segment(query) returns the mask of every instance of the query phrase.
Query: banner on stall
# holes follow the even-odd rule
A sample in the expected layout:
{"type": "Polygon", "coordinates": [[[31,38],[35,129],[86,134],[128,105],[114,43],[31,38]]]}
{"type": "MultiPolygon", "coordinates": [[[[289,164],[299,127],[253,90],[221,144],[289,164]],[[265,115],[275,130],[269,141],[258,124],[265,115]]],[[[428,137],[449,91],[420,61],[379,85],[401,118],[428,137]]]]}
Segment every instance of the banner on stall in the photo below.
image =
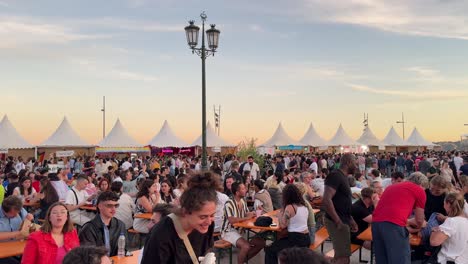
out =
{"type": "Polygon", "coordinates": [[[0,154],[8,154],[8,148],[0,148],[0,154]]]}
{"type": "Polygon", "coordinates": [[[56,151],[56,157],[69,157],[74,155],[75,154],[74,150],[66,150],[64,151],[56,151]]]}

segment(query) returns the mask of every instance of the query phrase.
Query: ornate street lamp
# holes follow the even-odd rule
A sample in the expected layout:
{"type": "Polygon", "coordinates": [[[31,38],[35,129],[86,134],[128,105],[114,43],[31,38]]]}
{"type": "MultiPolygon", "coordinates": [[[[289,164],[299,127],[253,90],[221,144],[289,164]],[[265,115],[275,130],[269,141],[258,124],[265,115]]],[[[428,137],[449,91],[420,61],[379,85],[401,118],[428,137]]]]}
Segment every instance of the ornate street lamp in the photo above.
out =
{"type": "Polygon", "coordinates": [[[205,61],[208,56],[214,55],[218,46],[220,31],[216,29],[214,24],[211,25],[211,28],[206,31],[206,33],[208,44],[208,48],[206,48],[205,43],[205,32],[204,28],[207,15],[203,12],[200,16],[202,20],[202,40],[201,47],[197,49],[198,39],[199,27],[195,25],[193,20],[189,21],[189,25],[185,27],[186,36],[188,45],[192,49],[192,53],[195,53],[201,57],[202,63],[202,169],[207,171],[208,167],[207,161],[206,138],[206,90],[205,67],[205,61]]]}

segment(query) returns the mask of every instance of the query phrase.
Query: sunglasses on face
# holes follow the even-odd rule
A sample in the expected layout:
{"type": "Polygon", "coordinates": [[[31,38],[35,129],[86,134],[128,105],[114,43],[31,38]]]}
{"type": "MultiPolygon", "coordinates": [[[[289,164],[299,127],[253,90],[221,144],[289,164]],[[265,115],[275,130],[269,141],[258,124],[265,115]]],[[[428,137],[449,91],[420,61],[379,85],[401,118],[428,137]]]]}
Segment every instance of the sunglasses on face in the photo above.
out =
{"type": "Polygon", "coordinates": [[[120,204],[104,204],[104,208],[105,207],[109,209],[114,208],[119,208],[120,204]]]}

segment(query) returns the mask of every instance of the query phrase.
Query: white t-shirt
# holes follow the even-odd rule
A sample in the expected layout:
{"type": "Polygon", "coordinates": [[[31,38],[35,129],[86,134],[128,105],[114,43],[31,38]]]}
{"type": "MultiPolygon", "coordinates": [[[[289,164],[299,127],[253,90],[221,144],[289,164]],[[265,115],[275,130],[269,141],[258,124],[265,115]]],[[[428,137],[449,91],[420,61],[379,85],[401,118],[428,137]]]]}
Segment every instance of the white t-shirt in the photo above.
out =
{"type": "Polygon", "coordinates": [[[443,224],[439,226],[441,231],[448,236],[447,240],[442,244],[442,248],[438,255],[438,262],[442,263],[446,263],[446,261],[453,261],[457,264],[464,264],[468,263],[468,232],[465,231],[468,230],[468,218],[459,216],[455,217],[451,217],[447,218],[443,224]]]}
{"type": "MultiPolygon", "coordinates": [[[[72,189],[68,191],[66,196],[65,203],[65,204],[72,205],[77,205],[81,203],[87,199],[88,197],[86,190],[82,190],[80,191],[73,187],[72,189]],[[75,195],[76,192],[76,197],[75,195]]],[[[88,221],[90,220],[88,216],[85,212],[82,213],[80,209],[77,209],[69,212],[72,220],[75,223],[82,225],[88,221]]]]}
{"type": "Polygon", "coordinates": [[[68,185],[62,180],[58,180],[60,181],[52,181],[50,182],[55,189],[59,197],[59,201],[65,201],[68,193],[69,189],[68,185]]]}
{"type": "Polygon", "coordinates": [[[457,156],[453,158],[453,161],[456,168],[456,171],[459,172],[460,170],[460,168],[463,164],[463,158],[462,158],[458,156],[457,158],[457,156]]]}
{"type": "Polygon", "coordinates": [[[15,165],[15,169],[18,174],[22,169],[25,169],[25,164],[23,162],[19,162],[15,165]]]}
{"type": "Polygon", "coordinates": [[[119,202],[119,208],[117,208],[116,213],[114,217],[120,220],[125,224],[127,230],[128,229],[133,226],[133,219],[132,215],[135,210],[136,205],[135,205],[134,201],[128,194],[124,193],[123,192],[119,199],[118,204],[119,202]]]}
{"type": "Polygon", "coordinates": [[[229,197],[225,194],[217,191],[217,201],[215,217],[214,221],[215,223],[214,231],[217,232],[219,232],[221,228],[224,221],[224,207],[225,203],[229,200],[229,197]]]}
{"type": "Polygon", "coordinates": [[[258,164],[254,162],[252,165],[252,166],[247,162],[244,166],[244,171],[250,171],[250,173],[253,179],[256,180],[259,175],[260,171],[258,164]]]}
{"type": "Polygon", "coordinates": [[[132,164],[130,162],[126,161],[121,165],[122,170],[125,171],[129,169],[131,166],[132,168],[132,164]]]}
{"type": "Polygon", "coordinates": [[[317,174],[318,172],[318,166],[316,162],[314,160],[309,167],[309,169],[316,172],[317,174]]]}

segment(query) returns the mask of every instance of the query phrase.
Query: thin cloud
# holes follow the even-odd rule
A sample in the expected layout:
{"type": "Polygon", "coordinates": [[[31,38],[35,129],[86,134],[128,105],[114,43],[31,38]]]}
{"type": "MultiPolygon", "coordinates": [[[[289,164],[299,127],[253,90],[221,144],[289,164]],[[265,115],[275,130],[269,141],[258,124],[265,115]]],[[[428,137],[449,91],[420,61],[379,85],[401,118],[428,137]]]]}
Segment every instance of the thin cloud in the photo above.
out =
{"type": "Polygon", "coordinates": [[[80,20],[73,20],[68,22],[80,26],[88,26],[104,28],[111,29],[116,29],[130,31],[155,32],[183,32],[185,24],[164,24],[153,21],[137,20],[108,17],[103,18],[80,20]]]}
{"type": "Polygon", "coordinates": [[[410,67],[403,69],[409,72],[415,73],[417,75],[416,79],[422,81],[432,81],[432,82],[436,81],[440,81],[444,80],[439,71],[437,70],[426,67],[414,66],[415,67],[410,67]]]}
{"type": "Polygon", "coordinates": [[[404,98],[419,99],[453,99],[468,98],[468,91],[448,90],[436,90],[438,91],[430,90],[426,90],[422,91],[422,90],[417,91],[415,90],[405,90],[387,89],[383,89],[371,87],[363,85],[353,84],[348,84],[346,85],[355,91],[364,92],[372,94],[393,96],[398,97],[404,98]]]}
{"type": "Polygon", "coordinates": [[[248,26],[249,30],[253,31],[254,32],[263,32],[265,31],[262,26],[261,26],[257,24],[252,24],[248,26]]]}
{"type": "Polygon", "coordinates": [[[325,22],[358,25],[395,33],[411,35],[444,38],[452,38],[468,40],[468,23],[466,23],[466,14],[468,11],[468,2],[464,1],[417,0],[416,1],[398,0],[393,1],[363,0],[344,1],[340,0],[302,0],[302,10],[295,10],[305,19],[311,21],[325,22]]]}
{"type": "Polygon", "coordinates": [[[38,44],[42,43],[53,44],[63,44],[75,41],[92,40],[104,38],[108,38],[110,36],[100,35],[92,35],[79,33],[70,28],[61,25],[44,22],[24,17],[0,17],[0,37],[3,43],[0,47],[13,47],[26,44],[38,44]]]}

